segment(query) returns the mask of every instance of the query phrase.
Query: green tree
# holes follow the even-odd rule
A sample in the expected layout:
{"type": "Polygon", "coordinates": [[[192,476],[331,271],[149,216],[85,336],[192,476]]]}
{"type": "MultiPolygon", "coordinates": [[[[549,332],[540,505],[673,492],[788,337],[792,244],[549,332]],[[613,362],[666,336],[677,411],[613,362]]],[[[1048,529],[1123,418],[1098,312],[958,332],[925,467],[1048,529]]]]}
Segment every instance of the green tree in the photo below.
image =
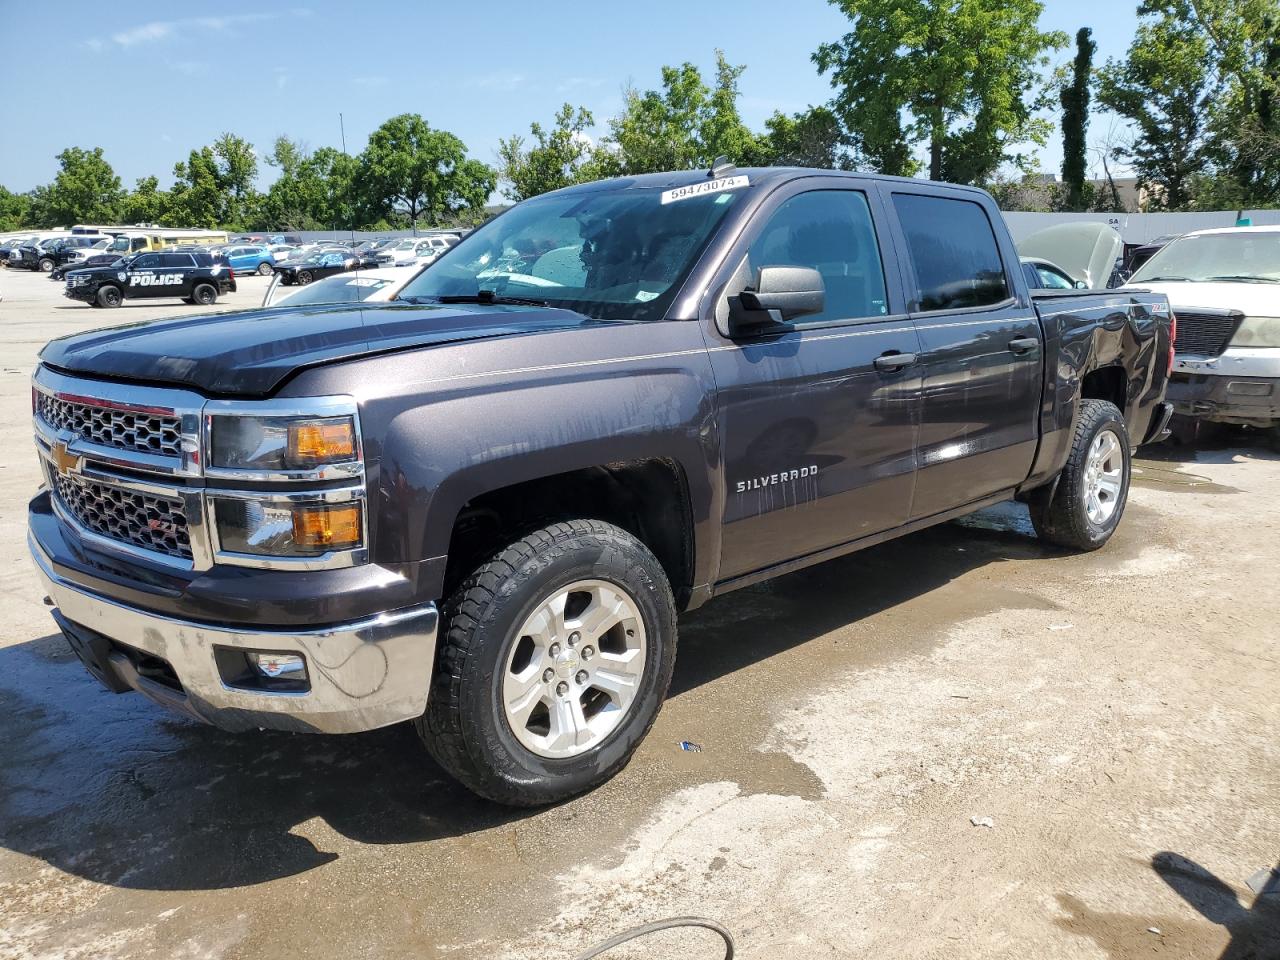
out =
{"type": "Polygon", "coordinates": [[[1120,149],[1120,158],[1133,167],[1141,184],[1148,189],[1148,208],[1179,210],[1187,208],[1193,199],[1193,186],[1205,175],[1209,162],[1206,137],[1212,104],[1219,94],[1220,84],[1214,79],[1213,60],[1207,38],[1196,26],[1173,12],[1145,13],[1124,60],[1110,60],[1099,73],[1098,98],[1100,103],[1131,122],[1136,133],[1131,144],[1120,149]]]}
{"type": "Polygon", "coordinates": [[[258,198],[255,188],[258,166],[257,156],[251,143],[229,132],[223,132],[213,144],[212,151],[216,161],[216,181],[224,194],[223,225],[242,228],[251,215],[258,198]]]}
{"type": "Polygon", "coordinates": [[[111,223],[118,215],[118,208],[123,195],[120,179],[106,160],[100,147],[87,150],[76,147],[70,147],[57,154],[60,168],[52,183],[38,192],[32,211],[43,224],[69,226],[77,222],[92,223],[111,223]]]}
{"type": "Polygon", "coordinates": [[[834,112],[827,106],[817,106],[789,116],[777,111],[765,121],[766,131],[760,142],[765,164],[769,165],[851,170],[856,168],[856,158],[851,149],[852,145],[834,112]]]}
{"type": "Polygon", "coordinates": [[[833,106],[861,155],[881,172],[911,176],[919,169],[913,153],[921,144],[928,146],[928,176],[962,182],[982,182],[1004,163],[1025,161],[1015,150],[1023,144],[1044,145],[1049,125],[1034,116],[1041,70],[1047,63],[1047,52],[1067,44],[1063,33],[1041,31],[1038,22],[1044,6],[1037,0],[830,0],[851,20],[852,28],[841,40],[820,46],[813,58],[821,74],[828,74],[836,91],[833,106]]]}
{"type": "Polygon", "coordinates": [[[169,202],[168,193],[159,189],[158,180],[154,175],[140,178],[136,181],[134,190],[125,195],[120,208],[120,220],[127,224],[158,223],[165,216],[169,202]]]}
{"type": "Polygon", "coordinates": [[[1069,82],[1064,84],[1058,94],[1062,110],[1061,124],[1063,145],[1062,178],[1067,190],[1067,203],[1071,210],[1086,210],[1085,186],[1087,137],[1092,79],[1092,61],[1097,45],[1091,38],[1091,30],[1086,27],[1078,31],[1076,37],[1076,53],[1069,82]]]}
{"type": "Polygon", "coordinates": [[[0,232],[12,232],[31,224],[30,215],[30,197],[26,194],[15,194],[0,185],[0,232]]]}
{"type": "Polygon", "coordinates": [[[1224,84],[1223,96],[1215,99],[1210,121],[1211,135],[1209,152],[1223,183],[1217,191],[1238,206],[1280,206],[1280,0],[1165,0],[1160,9],[1168,15],[1177,16],[1202,35],[1224,84]]]}
{"type": "Polygon", "coordinates": [[[462,141],[451,133],[433,129],[418,114],[401,114],[386,121],[374,132],[359,159],[359,178],[364,206],[368,217],[402,215],[416,227],[420,221],[429,226],[483,216],[483,207],[496,185],[496,173],[486,165],[469,157],[462,141]]]}
{"type": "Polygon", "coordinates": [[[175,183],[170,193],[170,202],[162,220],[165,225],[198,228],[214,228],[226,225],[227,198],[219,179],[218,162],[211,146],[191,150],[187,161],[176,163],[173,172],[175,183]]]}
{"type": "Polygon", "coordinates": [[[591,163],[595,147],[585,131],[595,123],[592,114],[584,108],[565,103],[557,113],[549,130],[536,121],[529,127],[534,143],[527,147],[523,137],[515,135],[499,142],[499,178],[507,185],[503,187],[503,195],[517,201],[591,179],[595,169],[591,163]]]}
{"type": "Polygon", "coordinates": [[[708,87],[697,67],[691,63],[662,68],[662,90],[627,91],[624,112],[610,121],[611,133],[597,159],[600,171],[612,164],[612,173],[627,175],[660,171],[694,169],[709,166],[715,158],[722,155],[743,166],[758,162],[763,154],[761,143],[743,123],[737,110],[738,80],[745,67],[730,65],[721,50],[716,51],[716,79],[714,88],[708,87]]]}

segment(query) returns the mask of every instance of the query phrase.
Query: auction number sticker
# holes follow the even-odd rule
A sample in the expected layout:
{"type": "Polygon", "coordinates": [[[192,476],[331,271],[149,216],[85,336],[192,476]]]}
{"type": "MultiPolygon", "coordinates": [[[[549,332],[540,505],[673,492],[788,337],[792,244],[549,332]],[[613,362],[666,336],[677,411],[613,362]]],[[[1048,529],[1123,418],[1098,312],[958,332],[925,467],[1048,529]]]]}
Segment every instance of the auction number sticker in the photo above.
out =
{"type": "Polygon", "coordinates": [[[738,175],[699,182],[665,191],[661,195],[660,201],[662,205],[711,193],[716,193],[748,186],[749,178],[745,175],[738,175]]]}

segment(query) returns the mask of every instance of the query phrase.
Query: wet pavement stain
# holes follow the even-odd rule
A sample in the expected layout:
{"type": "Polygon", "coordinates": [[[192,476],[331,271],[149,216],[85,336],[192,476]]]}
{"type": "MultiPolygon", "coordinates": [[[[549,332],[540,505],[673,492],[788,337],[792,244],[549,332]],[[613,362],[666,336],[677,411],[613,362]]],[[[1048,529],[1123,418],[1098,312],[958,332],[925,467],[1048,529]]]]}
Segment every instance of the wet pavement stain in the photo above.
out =
{"type": "Polygon", "coordinates": [[[1136,486],[1158,489],[1191,491],[1207,494],[1232,494],[1241,492],[1235,488],[1214,482],[1208,478],[1197,474],[1186,472],[1177,467],[1153,460],[1135,459],[1133,463],[1132,484],[1136,486]]]}

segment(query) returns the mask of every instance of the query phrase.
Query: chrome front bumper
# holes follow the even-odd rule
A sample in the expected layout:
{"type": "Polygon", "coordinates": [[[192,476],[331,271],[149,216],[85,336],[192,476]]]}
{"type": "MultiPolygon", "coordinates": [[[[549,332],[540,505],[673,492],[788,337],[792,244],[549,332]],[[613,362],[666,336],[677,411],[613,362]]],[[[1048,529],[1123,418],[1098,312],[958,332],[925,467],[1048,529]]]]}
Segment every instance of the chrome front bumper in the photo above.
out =
{"type": "Polygon", "coordinates": [[[241,630],[168,618],[97,595],[59,575],[41,546],[29,534],[27,543],[48,595],[73,632],[78,627],[128,649],[166,661],[182,687],[166,685],[140,674],[129,657],[118,651],[109,658],[107,683],[119,689],[132,688],[162,705],[226,730],[263,728],[328,733],[349,733],[374,729],[421,716],[425,710],[435,654],[438,617],[435,603],[393,611],[363,620],[305,630],[241,630]],[[293,653],[305,657],[310,687],[306,691],[268,692],[227,685],[215,659],[215,648],[293,653]]]}

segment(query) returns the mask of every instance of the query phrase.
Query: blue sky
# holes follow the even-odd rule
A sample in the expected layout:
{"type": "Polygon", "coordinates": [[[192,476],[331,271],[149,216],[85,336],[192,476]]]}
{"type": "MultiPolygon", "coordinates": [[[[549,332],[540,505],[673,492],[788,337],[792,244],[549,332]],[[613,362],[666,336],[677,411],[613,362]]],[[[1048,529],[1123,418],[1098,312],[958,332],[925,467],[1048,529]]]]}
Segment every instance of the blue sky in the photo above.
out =
{"type": "MultiPolygon", "coordinates": [[[[643,89],[658,86],[660,65],[691,60],[709,76],[716,46],[748,68],[741,81],[743,117],[756,129],[775,108],[791,112],[829,99],[830,87],[808,59],[819,44],[845,33],[847,21],[824,0],[742,0],[718,5],[650,0],[642,2],[399,3],[371,0],[333,4],[292,0],[270,4],[224,1],[214,4],[65,1],[52,6],[27,0],[0,0],[0,57],[6,89],[0,100],[0,184],[21,191],[53,179],[56,153],[65,146],[100,147],[127,185],[152,172],[168,184],[173,164],[226,129],[248,138],[263,155],[282,132],[311,146],[340,145],[338,113],[344,114],[348,149],[356,154],[379,123],[398,112],[419,112],[434,126],[458,134],[477,158],[493,164],[498,140],[550,116],[565,100],[591,109],[600,123],[618,110],[628,81],[643,89]]],[[[1074,34],[1079,26],[1093,26],[1101,59],[1122,54],[1134,33],[1136,1],[1048,0],[1042,25],[1074,34]]],[[[1041,157],[1041,168],[1056,172],[1061,152],[1055,138],[1041,157]]],[[[1091,139],[1105,135],[1110,121],[1095,117],[1091,139]]],[[[262,180],[268,183],[274,172],[264,165],[262,180]]]]}

